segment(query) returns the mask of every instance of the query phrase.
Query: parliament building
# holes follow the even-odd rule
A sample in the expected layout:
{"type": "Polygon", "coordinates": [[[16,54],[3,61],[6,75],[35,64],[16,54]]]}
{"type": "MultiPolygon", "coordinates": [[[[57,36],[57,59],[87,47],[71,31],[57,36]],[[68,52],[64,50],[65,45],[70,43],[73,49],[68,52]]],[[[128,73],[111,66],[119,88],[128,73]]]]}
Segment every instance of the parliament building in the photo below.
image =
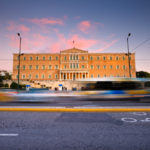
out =
{"type": "MultiPolygon", "coordinates": [[[[82,50],[76,48],[72,48],[72,49],[63,50],[58,53],[24,53],[24,54],[20,56],[20,80],[45,80],[43,81],[49,80],[53,81],[60,80],[78,80],[95,78],[112,77],[129,77],[129,67],[128,54],[126,53],[89,53],[88,51],[82,50]]],[[[13,54],[13,80],[17,80],[18,76],[18,54],[13,54]]],[[[136,77],[135,60],[135,54],[131,52],[129,59],[130,59],[130,63],[131,77],[136,77]]]]}

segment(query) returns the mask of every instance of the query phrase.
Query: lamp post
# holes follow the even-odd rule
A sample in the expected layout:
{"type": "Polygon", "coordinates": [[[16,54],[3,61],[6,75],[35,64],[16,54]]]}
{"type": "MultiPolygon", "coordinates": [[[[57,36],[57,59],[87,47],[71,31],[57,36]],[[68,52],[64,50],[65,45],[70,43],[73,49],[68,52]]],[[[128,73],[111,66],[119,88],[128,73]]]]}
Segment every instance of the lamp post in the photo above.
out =
{"type": "Polygon", "coordinates": [[[127,43],[128,55],[128,59],[129,71],[129,76],[131,79],[131,75],[130,64],[130,59],[129,46],[129,40],[128,40],[131,35],[131,33],[129,33],[127,39],[127,43]]]}
{"type": "Polygon", "coordinates": [[[17,34],[19,38],[19,42],[20,40],[19,44],[19,48],[18,61],[18,89],[19,91],[19,87],[20,73],[20,63],[21,49],[21,41],[22,39],[20,33],[17,33],[17,34]]]}

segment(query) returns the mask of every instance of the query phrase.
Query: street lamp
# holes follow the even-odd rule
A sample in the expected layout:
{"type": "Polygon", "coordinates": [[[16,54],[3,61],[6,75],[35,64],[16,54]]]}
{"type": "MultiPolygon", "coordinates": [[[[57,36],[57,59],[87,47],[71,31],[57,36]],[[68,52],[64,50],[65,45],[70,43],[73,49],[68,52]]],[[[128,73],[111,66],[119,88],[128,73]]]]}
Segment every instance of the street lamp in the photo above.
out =
{"type": "Polygon", "coordinates": [[[129,33],[127,39],[127,46],[128,52],[127,56],[128,54],[128,59],[129,71],[129,76],[131,79],[131,75],[130,64],[130,59],[129,46],[129,41],[128,40],[131,35],[131,33],[129,33]]]}
{"type": "Polygon", "coordinates": [[[21,41],[22,39],[20,33],[17,33],[18,36],[20,41],[19,45],[19,49],[18,60],[18,89],[19,91],[19,86],[20,72],[20,63],[21,49],[21,41]]]}

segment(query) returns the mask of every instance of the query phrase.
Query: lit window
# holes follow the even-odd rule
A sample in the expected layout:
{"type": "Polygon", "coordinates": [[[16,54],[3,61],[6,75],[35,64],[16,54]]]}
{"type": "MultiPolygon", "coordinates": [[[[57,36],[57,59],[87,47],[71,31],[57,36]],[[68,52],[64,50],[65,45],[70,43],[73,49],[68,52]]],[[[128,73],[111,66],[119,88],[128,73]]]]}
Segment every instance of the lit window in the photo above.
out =
{"type": "Polygon", "coordinates": [[[43,60],[45,60],[45,56],[43,56],[43,60]]]}
{"type": "Polygon", "coordinates": [[[32,61],[32,57],[30,57],[30,61],[32,61]]]}
{"type": "Polygon", "coordinates": [[[93,69],[93,65],[91,65],[91,69],[93,69]]]}
{"type": "Polygon", "coordinates": [[[36,64],[36,70],[40,69],[39,68],[38,64],[37,66],[36,64]]]}

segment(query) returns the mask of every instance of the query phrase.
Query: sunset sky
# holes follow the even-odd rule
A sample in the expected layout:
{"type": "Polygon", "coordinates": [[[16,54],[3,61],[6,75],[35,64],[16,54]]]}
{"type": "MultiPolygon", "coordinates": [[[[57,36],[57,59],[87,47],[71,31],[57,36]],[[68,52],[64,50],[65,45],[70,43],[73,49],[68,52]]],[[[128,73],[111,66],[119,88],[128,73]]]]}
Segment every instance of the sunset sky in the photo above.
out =
{"type": "Polygon", "coordinates": [[[135,52],[136,58],[136,69],[137,71],[141,70],[150,72],[150,0],[0,0],[0,70],[4,69],[5,70],[12,71],[12,59],[13,53],[18,53],[19,45],[19,39],[17,35],[18,31],[21,35],[22,39],[22,53],[58,53],[62,50],[72,48],[73,46],[73,41],[75,41],[75,47],[81,49],[96,53],[121,52],[127,52],[127,43],[126,41],[128,33],[132,33],[129,39],[130,51],[135,52]]]}

